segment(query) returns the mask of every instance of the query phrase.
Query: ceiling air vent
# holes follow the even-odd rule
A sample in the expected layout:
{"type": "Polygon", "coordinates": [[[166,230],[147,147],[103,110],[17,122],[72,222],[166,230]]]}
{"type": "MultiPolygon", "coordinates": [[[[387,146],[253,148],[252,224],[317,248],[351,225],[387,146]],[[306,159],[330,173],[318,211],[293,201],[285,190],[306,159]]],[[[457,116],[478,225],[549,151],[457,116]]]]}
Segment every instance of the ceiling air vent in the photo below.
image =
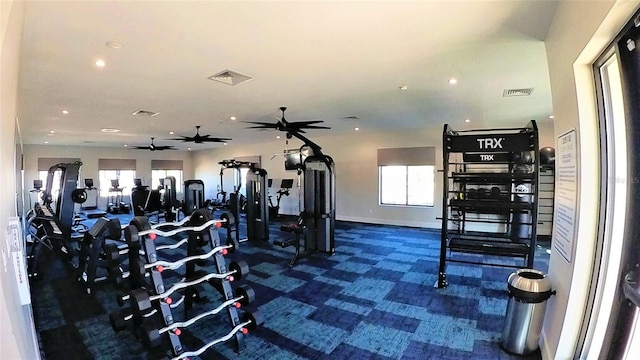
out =
{"type": "Polygon", "coordinates": [[[138,110],[134,112],[133,111],[132,115],[137,116],[152,117],[158,115],[158,113],[156,112],[144,110],[138,110]]]}
{"type": "Polygon", "coordinates": [[[519,89],[505,89],[503,92],[503,97],[525,96],[529,96],[533,92],[534,88],[523,88],[519,89]]]}
{"type": "Polygon", "coordinates": [[[247,75],[231,70],[227,69],[217,73],[209,77],[207,79],[219,82],[229,85],[233,86],[254,79],[247,75]]]}

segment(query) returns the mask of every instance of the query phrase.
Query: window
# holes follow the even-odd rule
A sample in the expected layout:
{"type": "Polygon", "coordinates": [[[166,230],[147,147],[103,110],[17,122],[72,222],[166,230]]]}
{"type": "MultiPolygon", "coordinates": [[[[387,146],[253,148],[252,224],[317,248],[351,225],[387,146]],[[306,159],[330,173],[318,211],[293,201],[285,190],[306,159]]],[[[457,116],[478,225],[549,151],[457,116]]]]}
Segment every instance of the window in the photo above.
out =
{"type": "Polygon", "coordinates": [[[160,185],[160,180],[170,176],[175,178],[176,183],[176,194],[182,194],[183,190],[183,160],[163,160],[151,160],[152,180],[151,187],[157,189],[160,185]]]}
{"type": "Polygon", "coordinates": [[[127,196],[131,194],[131,190],[135,186],[134,182],[136,166],[136,159],[98,159],[98,169],[99,185],[101,196],[105,196],[116,195],[114,194],[110,194],[111,184],[111,180],[118,180],[118,185],[122,190],[122,194],[127,196]]]}
{"type": "Polygon", "coordinates": [[[380,200],[380,205],[434,206],[434,195],[435,171],[434,166],[430,165],[404,166],[391,165],[389,166],[379,166],[380,200]]]}
{"type": "MultiPolygon", "coordinates": [[[[54,204],[56,203],[59,195],[62,170],[56,170],[53,176],[51,190],[52,199],[54,204]]],[[[47,184],[48,170],[40,170],[38,173],[38,178],[42,181],[43,187],[43,192],[46,188],[47,184]]],[[[38,201],[42,200],[39,197],[38,201]]]]}
{"type": "Polygon", "coordinates": [[[183,170],[163,170],[159,169],[157,170],[152,170],[152,188],[157,189],[160,185],[160,179],[165,179],[168,175],[174,177],[176,181],[176,193],[182,193],[183,175],[183,170]]]}
{"type": "Polygon", "coordinates": [[[379,183],[379,205],[416,206],[433,206],[435,194],[435,147],[417,147],[413,148],[400,148],[378,149],[379,183]]]}
{"type": "Polygon", "coordinates": [[[249,168],[240,168],[240,177],[239,179],[241,183],[241,186],[239,190],[239,193],[245,196],[246,196],[246,183],[247,175],[249,171],[249,168]]]}
{"type": "Polygon", "coordinates": [[[111,187],[111,180],[117,179],[119,183],[119,187],[124,191],[122,195],[127,196],[131,194],[131,190],[134,186],[135,170],[99,170],[99,180],[100,192],[103,196],[108,195],[111,187]]]}

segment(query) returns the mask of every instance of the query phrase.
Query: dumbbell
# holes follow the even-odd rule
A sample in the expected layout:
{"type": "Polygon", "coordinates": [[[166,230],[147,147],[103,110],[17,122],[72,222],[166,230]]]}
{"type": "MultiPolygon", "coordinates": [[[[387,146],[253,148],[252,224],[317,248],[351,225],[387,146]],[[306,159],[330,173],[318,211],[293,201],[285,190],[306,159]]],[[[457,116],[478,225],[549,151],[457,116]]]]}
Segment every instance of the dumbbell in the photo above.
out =
{"type": "Polygon", "coordinates": [[[223,212],[220,217],[220,220],[223,221],[222,226],[222,227],[227,228],[232,226],[235,225],[235,218],[232,213],[228,212],[223,212]]]}
{"type": "MultiPolygon", "coordinates": [[[[131,320],[133,316],[131,309],[118,309],[109,315],[111,325],[114,331],[118,332],[125,329],[127,326],[127,322],[131,320]]],[[[153,309],[146,313],[142,314],[142,317],[147,318],[151,317],[159,311],[155,309],[153,309]]],[[[174,308],[180,305],[183,302],[184,298],[184,297],[175,302],[170,305],[171,308],[174,308]]]]}
{"type": "Polygon", "coordinates": [[[249,267],[247,263],[243,261],[238,262],[233,262],[229,264],[229,271],[223,274],[211,273],[195,280],[182,282],[175,284],[168,290],[164,291],[164,287],[160,286],[156,291],[160,294],[156,295],[150,296],[146,290],[141,288],[133,290],[130,295],[130,301],[132,304],[132,308],[135,315],[139,314],[148,309],[151,308],[151,301],[161,300],[168,304],[172,303],[170,296],[172,293],[180,289],[195,285],[213,279],[218,279],[231,281],[240,280],[249,273],[249,267]]]}
{"type": "Polygon", "coordinates": [[[228,252],[232,254],[236,252],[236,250],[240,247],[240,243],[243,243],[248,241],[250,239],[246,238],[245,238],[237,240],[234,238],[230,238],[229,240],[228,238],[226,245],[230,247],[228,250],[228,252]]]}
{"type": "Polygon", "coordinates": [[[154,328],[151,325],[147,324],[142,325],[140,332],[141,337],[144,343],[148,346],[154,346],[159,343],[162,334],[170,331],[179,336],[181,333],[181,328],[187,327],[207,316],[216,314],[223,310],[229,306],[233,306],[237,308],[248,305],[255,300],[255,293],[253,289],[247,285],[241,285],[236,289],[235,298],[227,300],[217,307],[216,308],[198,315],[186,321],[173,323],[166,327],[160,329],[154,328]]]}
{"type": "MultiPolygon", "coordinates": [[[[126,279],[130,277],[130,273],[129,271],[125,272],[118,266],[114,267],[112,267],[108,269],[109,274],[109,278],[112,280],[115,285],[121,285],[124,279],[126,279]]],[[[150,274],[143,271],[140,272],[141,276],[148,277],[150,276],[150,274]]]]}
{"type": "Polygon", "coordinates": [[[501,195],[501,190],[499,187],[495,186],[492,186],[490,190],[491,197],[496,200],[500,199],[501,195]]]}
{"type": "Polygon", "coordinates": [[[238,324],[226,335],[210,342],[206,344],[197,350],[196,351],[184,352],[171,360],[178,360],[185,359],[191,356],[199,356],[211,347],[219,343],[227,341],[233,337],[239,331],[246,335],[249,330],[253,330],[264,323],[264,319],[260,312],[258,311],[251,313],[246,311],[243,316],[243,322],[238,324]]]}

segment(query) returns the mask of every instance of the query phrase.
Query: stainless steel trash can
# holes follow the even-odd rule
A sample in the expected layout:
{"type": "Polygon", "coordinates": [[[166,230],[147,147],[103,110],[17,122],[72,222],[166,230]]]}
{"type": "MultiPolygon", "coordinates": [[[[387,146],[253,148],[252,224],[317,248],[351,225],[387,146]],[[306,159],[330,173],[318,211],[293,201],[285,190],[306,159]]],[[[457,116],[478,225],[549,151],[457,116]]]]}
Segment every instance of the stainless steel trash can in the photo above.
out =
{"type": "Polygon", "coordinates": [[[547,301],[555,292],[551,290],[551,283],[543,272],[532,269],[520,269],[509,276],[508,281],[509,297],[502,336],[501,347],[508,352],[521,355],[526,355],[532,353],[538,349],[541,330],[547,301]]]}

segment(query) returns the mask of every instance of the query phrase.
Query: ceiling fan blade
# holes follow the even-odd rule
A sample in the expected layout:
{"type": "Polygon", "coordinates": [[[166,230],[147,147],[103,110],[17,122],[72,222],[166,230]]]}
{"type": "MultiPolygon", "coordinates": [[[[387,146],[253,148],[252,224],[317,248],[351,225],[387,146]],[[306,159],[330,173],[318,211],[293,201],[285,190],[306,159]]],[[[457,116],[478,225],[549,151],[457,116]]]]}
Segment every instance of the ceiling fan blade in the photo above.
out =
{"type": "Polygon", "coordinates": [[[141,149],[148,150],[151,148],[148,146],[134,146],[129,148],[136,149],[141,149]]]}
{"type": "Polygon", "coordinates": [[[251,129],[268,130],[275,130],[279,128],[276,126],[250,126],[252,127],[247,127],[247,129],[251,129]]]}
{"type": "Polygon", "coordinates": [[[322,120],[313,120],[311,121],[304,121],[288,122],[288,125],[291,126],[303,126],[321,123],[325,122],[322,120]]]}
{"type": "Polygon", "coordinates": [[[203,138],[198,141],[203,142],[217,142],[221,143],[232,140],[231,138],[203,138]]]}
{"type": "Polygon", "coordinates": [[[182,137],[176,138],[169,138],[165,140],[172,140],[181,141],[179,140],[185,141],[189,141],[191,139],[192,141],[192,138],[183,136],[182,137]]]}
{"type": "Polygon", "coordinates": [[[155,150],[161,151],[164,150],[178,150],[178,149],[172,146],[155,146],[155,150]]]}
{"type": "Polygon", "coordinates": [[[277,125],[277,124],[265,122],[247,122],[249,121],[243,123],[254,124],[264,126],[273,126],[277,125]]]}
{"type": "Polygon", "coordinates": [[[330,127],[322,126],[308,125],[310,126],[305,126],[299,128],[303,129],[331,129],[330,127]]]}

